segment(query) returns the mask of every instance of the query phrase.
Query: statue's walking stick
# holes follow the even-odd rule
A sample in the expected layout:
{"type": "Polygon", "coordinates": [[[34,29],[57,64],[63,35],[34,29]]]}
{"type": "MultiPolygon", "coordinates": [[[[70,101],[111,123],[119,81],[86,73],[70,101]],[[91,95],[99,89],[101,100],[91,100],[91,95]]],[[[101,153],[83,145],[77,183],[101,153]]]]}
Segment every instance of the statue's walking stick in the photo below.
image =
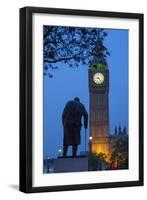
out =
{"type": "Polygon", "coordinates": [[[85,130],[85,156],[86,154],[86,128],[85,130]]]}

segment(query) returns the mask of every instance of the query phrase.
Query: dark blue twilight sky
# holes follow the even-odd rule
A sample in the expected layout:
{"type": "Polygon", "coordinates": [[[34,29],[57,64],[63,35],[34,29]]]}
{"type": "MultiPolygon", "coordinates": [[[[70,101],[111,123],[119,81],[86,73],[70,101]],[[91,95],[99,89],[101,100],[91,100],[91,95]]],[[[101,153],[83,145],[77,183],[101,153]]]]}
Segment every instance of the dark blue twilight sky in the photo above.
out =
{"type": "MultiPolygon", "coordinates": [[[[86,65],[82,65],[78,68],[71,68],[64,64],[58,63],[59,69],[53,71],[53,78],[49,78],[48,76],[44,76],[44,140],[44,157],[48,156],[51,157],[57,157],[59,154],[58,150],[62,149],[63,143],[63,137],[62,114],[65,105],[67,101],[72,99],[77,96],[80,97],[81,102],[85,105],[86,109],[89,114],[89,101],[88,78],[88,69],[86,65]]],[[[108,49],[111,55],[107,59],[108,63],[110,76],[109,101],[109,108],[110,130],[110,134],[113,134],[114,130],[114,127],[119,125],[128,127],[128,30],[122,30],[106,29],[108,35],[105,39],[105,45],[108,49]]],[[[84,136],[85,132],[82,126],[81,133],[81,145],[79,145],[78,152],[84,151],[84,136]]],[[[87,142],[89,135],[89,127],[87,133],[87,142]]],[[[71,152],[71,148],[70,146],[68,153],[69,155],[71,152]]]]}

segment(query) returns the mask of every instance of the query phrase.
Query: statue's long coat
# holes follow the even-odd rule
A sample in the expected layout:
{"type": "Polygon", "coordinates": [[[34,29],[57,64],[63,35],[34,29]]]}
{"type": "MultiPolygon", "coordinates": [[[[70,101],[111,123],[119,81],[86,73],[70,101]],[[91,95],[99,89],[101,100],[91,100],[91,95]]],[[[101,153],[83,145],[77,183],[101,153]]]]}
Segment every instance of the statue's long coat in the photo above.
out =
{"type": "Polygon", "coordinates": [[[64,135],[63,144],[66,145],[77,145],[81,143],[80,131],[81,129],[82,124],[81,121],[82,115],[84,118],[84,127],[87,128],[88,120],[88,115],[86,110],[83,104],[79,102],[75,101],[69,101],[66,105],[63,112],[62,116],[62,120],[64,129],[64,135]]]}

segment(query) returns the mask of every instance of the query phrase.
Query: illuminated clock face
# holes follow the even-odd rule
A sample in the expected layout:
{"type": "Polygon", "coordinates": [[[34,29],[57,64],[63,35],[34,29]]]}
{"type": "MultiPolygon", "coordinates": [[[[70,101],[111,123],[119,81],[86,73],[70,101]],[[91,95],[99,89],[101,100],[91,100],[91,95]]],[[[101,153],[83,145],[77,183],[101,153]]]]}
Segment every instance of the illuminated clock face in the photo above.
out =
{"type": "Polygon", "coordinates": [[[93,77],[93,81],[97,84],[102,84],[104,81],[104,75],[101,73],[95,73],[93,77]]]}

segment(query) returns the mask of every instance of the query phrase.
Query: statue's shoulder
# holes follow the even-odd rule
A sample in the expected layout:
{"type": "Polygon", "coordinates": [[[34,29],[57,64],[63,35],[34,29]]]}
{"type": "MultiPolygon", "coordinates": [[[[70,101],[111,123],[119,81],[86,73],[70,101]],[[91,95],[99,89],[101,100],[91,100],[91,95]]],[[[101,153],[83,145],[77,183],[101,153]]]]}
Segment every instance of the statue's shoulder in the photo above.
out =
{"type": "Polygon", "coordinates": [[[85,113],[86,111],[84,104],[80,103],[82,105],[80,105],[82,113],[85,113]]]}
{"type": "Polygon", "coordinates": [[[70,106],[75,102],[71,100],[66,103],[66,107],[70,106]]]}
{"type": "Polygon", "coordinates": [[[81,108],[85,109],[85,107],[80,101],[80,104],[81,108]]]}

